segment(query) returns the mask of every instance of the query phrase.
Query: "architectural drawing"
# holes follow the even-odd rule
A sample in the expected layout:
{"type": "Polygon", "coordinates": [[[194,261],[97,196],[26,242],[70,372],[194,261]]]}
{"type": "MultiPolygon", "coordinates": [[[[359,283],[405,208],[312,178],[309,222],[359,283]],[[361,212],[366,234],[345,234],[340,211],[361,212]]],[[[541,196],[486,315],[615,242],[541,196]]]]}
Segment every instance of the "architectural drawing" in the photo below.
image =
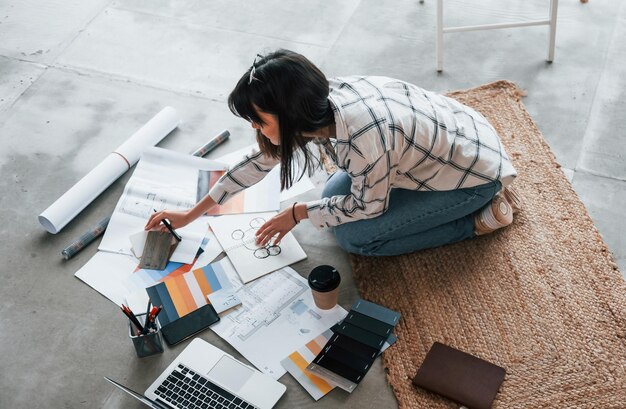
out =
{"type": "Polygon", "coordinates": [[[346,311],[338,305],[333,309],[326,311],[317,311],[306,279],[289,267],[280,269],[244,285],[227,257],[219,261],[242,302],[241,306],[236,308],[222,317],[221,321],[213,325],[211,329],[228,342],[261,371],[277,379],[285,373],[285,369],[280,365],[280,361],[286,356],[312,339],[345,317],[346,311]]]}
{"type": "MultiPolygon", "coordinates": [[[[266,276],[238,289],[237,294],[242,302],[242,306],[224,318],[233,322],[231,336],[235,336],[244,342],[261,328],[268,326],[283,315],[291,322],[297,321],[296,317],[302,314],[299,308],[287,308],[308,289],[307,285],[282,269],[272,274],[266,276]]],[[[302,304],[303,300],[298,300],[298,305],[302,304]]]]}
{"type": "Polygon", "coordinates": [[[154,209],[161,210],[168,208],[185,209],[193,207],[194,203],[188,200],[180,200],[179,197],[183,197],[183,191],[178,198],[174,192],[169,188],[167,194],[164,195],[163,189],[157,186],[150,186],[146,184],[129,184],[124,195],[122,196],[119,207],[117,211],[146,220],[153,213],[154,209]]]}

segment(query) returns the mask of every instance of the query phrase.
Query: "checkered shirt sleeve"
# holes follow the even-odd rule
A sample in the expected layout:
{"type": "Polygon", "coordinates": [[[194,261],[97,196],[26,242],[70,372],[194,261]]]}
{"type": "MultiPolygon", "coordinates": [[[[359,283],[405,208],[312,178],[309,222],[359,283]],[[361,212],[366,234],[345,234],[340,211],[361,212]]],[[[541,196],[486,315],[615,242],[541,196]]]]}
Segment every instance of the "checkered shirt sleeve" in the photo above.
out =
{"type": "Polygon", "coordinates": [[[210,197],[217,203],[221,205],[241,191],[252,186],[263,179],[279,162],[279,159],[275,159],[267,156],[260,152],[258,148],[254,148],[252,152],[244,157],[245,158],[226,172],[211,189],[209,193],[210,197]]]}

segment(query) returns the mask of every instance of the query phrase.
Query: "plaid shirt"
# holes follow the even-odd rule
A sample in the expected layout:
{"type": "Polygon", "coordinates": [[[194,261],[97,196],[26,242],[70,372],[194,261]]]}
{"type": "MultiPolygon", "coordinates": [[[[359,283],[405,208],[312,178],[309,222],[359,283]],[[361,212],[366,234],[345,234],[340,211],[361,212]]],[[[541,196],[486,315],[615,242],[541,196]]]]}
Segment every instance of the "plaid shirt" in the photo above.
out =
{"type": "MultiPolygon", "coordinates": [[[[333,148],[329,142],[325,145],[338,166],[350,175],[352,181],[351,194],[335,196],[307,203],[309,218],[315,227],[324,228],[362,219],[378,217],[388,209],[389,193],[392,188],[429,191],[442,191],[473,187],[498,180],[505,186],[511,183],[516,173],[495,130],[481,114],[455,100],[398,80],[382,77],[353,77],[331,79],[329,100],[333,106],[336,125],[336,137],[333,148]]],[[[221,205],[233,195],[260,180],[279,162],[255,151],[227,172],[211,190],[210,196],[221,205]]]]}

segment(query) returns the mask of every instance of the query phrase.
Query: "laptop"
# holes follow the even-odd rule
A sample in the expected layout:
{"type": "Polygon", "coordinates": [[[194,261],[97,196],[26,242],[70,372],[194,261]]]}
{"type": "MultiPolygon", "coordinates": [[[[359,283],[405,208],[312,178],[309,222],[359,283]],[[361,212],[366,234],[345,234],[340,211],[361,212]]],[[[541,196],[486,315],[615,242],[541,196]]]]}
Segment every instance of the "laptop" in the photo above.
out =
{"type": "Polygon", "coordinates": [[[240,362],[230,355],[201,339],[195,338],[184,350],[148,388],[144,396],[107,377],[105,379],[120,389],[152,408],[161,409],[183,408],[188,409],[222,408],[249,409],[271,409],[285,392],[286,387],[277,381],[255,369],[240,362]]]}

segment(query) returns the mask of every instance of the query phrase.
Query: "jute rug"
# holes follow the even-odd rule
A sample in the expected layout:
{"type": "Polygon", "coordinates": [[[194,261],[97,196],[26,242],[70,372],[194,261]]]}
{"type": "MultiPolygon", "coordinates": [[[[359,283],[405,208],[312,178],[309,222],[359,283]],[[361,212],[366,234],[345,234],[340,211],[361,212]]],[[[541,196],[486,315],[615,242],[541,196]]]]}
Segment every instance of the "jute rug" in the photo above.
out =
{"type": "Polygon", "coordinates": [[[399,341],[384,354],[384,364],[388,371],[388,379],[396,395],[400,408],[458,408],[450,401],[412,386],[411,380],[433,342],[438,341],[468,352],[506,368],[507,374],[494,406],[498,408],[626,408],[626,285],[613,259],[583,206],[520,100],[521,93],[513,83],[501,81],[450,95],[481,112],[498,130],[519,173],[515,183],[524,200],[524,207],[511,226],[491,234],[456,244],[396,257],[372,257],[352,256],[353,273],[362,297],[401,312],[403,317],[396,329],[399,341]]]}

